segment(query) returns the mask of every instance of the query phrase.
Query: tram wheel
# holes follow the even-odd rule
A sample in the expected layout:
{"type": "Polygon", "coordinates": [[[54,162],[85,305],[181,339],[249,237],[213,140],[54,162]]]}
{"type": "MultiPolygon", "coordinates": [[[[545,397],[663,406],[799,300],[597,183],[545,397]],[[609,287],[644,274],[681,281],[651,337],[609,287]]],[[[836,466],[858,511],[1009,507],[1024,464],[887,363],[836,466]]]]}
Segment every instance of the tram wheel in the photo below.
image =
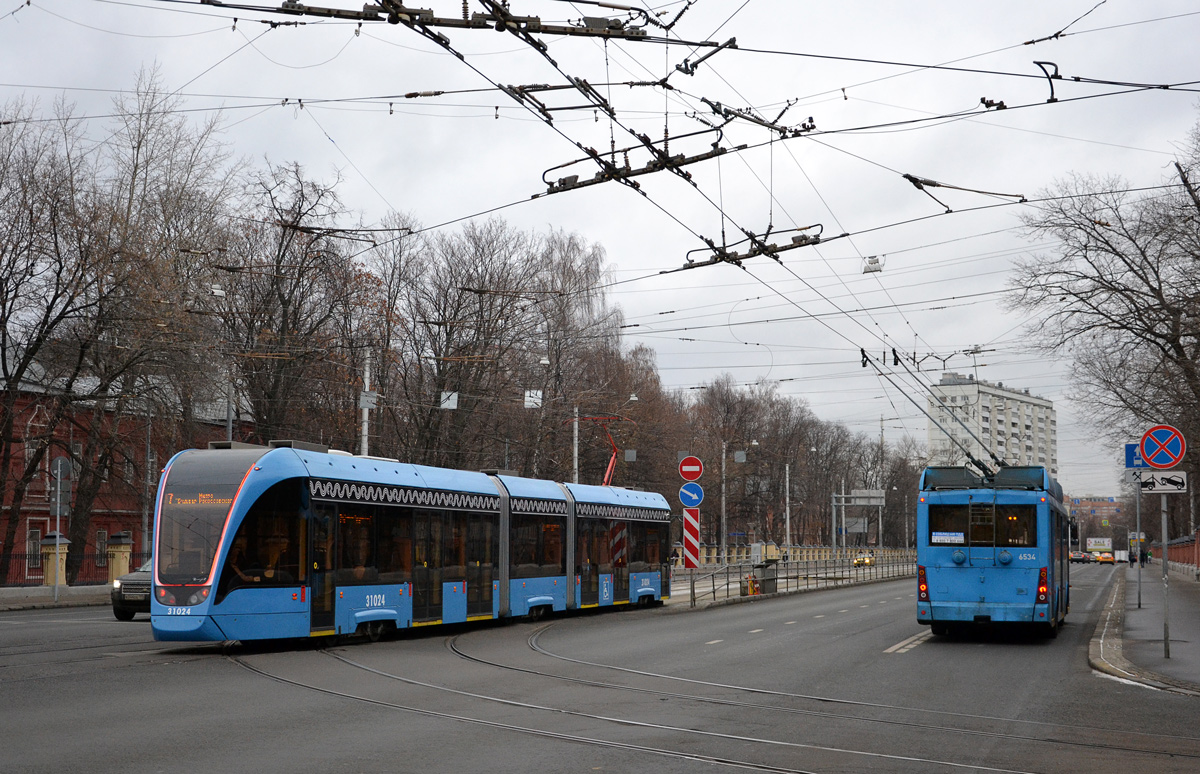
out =
{"type": "Polygon", "coordinates": [[[385,623],[382,621],[375,621],[364,624],[367,638],[372,642],[377,642],[383,634],[385,623]]]}

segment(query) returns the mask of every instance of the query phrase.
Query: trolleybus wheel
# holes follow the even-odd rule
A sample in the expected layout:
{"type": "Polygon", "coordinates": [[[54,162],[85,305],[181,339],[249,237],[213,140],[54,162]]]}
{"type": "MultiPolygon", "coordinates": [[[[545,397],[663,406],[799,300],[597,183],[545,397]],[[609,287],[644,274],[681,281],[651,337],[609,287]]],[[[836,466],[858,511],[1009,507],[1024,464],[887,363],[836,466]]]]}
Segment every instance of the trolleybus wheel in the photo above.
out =
{"type": "Polygon", "coordinates": [[[946,636],[949,632],[948,625],[943,623],[931,623],[931,633],[936,636],[946,636]]]}

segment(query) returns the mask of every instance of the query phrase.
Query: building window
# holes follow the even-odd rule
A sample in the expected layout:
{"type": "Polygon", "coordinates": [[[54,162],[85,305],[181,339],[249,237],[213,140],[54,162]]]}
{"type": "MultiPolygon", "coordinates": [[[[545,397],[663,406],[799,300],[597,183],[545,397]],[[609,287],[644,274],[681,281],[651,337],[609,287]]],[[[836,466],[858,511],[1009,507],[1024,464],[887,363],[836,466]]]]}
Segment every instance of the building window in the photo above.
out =
{"type": "Polygon", "coordinates": [[[41,557],[41,548],[42,532],[40,528],[29,527],[27,535],[26,561],[28,569],[40,568],[42,564],[41,557]]]}
{"type": "Polygon", "coordinates": [[[107,530],[97,530],[95,543],[96,547],[96,553],[95,564],[98,568],[107,566],[107,541],[108,535],[107,530]]]}

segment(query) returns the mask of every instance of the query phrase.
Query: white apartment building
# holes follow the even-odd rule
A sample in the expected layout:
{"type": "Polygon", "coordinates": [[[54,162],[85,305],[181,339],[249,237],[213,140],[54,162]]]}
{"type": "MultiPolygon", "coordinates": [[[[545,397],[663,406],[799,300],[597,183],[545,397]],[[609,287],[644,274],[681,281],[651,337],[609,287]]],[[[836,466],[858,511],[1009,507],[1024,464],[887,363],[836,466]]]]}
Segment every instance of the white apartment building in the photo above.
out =
{"type": "Polygon", "coordinates": [[[945,430],[930,422],[926,431],[931,465],[960,465],[966,462],[966,455],[952,439],[966,447],[975,458],[991,463],[989,452],[1011,465],[1043,465],[1057,477],[1057,423],[1052,401],[1032,395],[1027,391],[978,380],[974,376],[945,372],[932,390],[941,400],[941,404],[931,396],[927,401],[929,413],[945,430]]]}

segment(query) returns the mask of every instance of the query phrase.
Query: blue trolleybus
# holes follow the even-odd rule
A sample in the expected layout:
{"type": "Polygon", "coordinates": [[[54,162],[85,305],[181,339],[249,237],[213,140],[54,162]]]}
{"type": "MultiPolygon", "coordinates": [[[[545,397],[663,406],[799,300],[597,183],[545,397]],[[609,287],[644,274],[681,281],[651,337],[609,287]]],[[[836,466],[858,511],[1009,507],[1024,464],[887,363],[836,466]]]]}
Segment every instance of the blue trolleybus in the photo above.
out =
{"type": "Polygon", "coordinates": [[[299,442],[279,441],[262,447],[227,442],[176,454],[164,469],[155,515],[152,627],[157,640],[214,641],[304,637],[360,633],[376,638],[386,629],[540,614],[549,611],[660,601],[669,596],[669,505],[662,495],[619,488],[557,483],[502,474],[441,469],[353,455],[299,442]]]}
{"type": "Polygon", "coordinates": [[[946,634],[953,627],[1001,622],[1032,624],[1054,637],[1069,609],[1069,516],[1062,503],[1062,489],[1043,467],[1005,467],[983,477],[961,467],[929,467],[922,473],[917,516],[918,595],[917,622],[931,626],[934,635],[946,634]]]}

